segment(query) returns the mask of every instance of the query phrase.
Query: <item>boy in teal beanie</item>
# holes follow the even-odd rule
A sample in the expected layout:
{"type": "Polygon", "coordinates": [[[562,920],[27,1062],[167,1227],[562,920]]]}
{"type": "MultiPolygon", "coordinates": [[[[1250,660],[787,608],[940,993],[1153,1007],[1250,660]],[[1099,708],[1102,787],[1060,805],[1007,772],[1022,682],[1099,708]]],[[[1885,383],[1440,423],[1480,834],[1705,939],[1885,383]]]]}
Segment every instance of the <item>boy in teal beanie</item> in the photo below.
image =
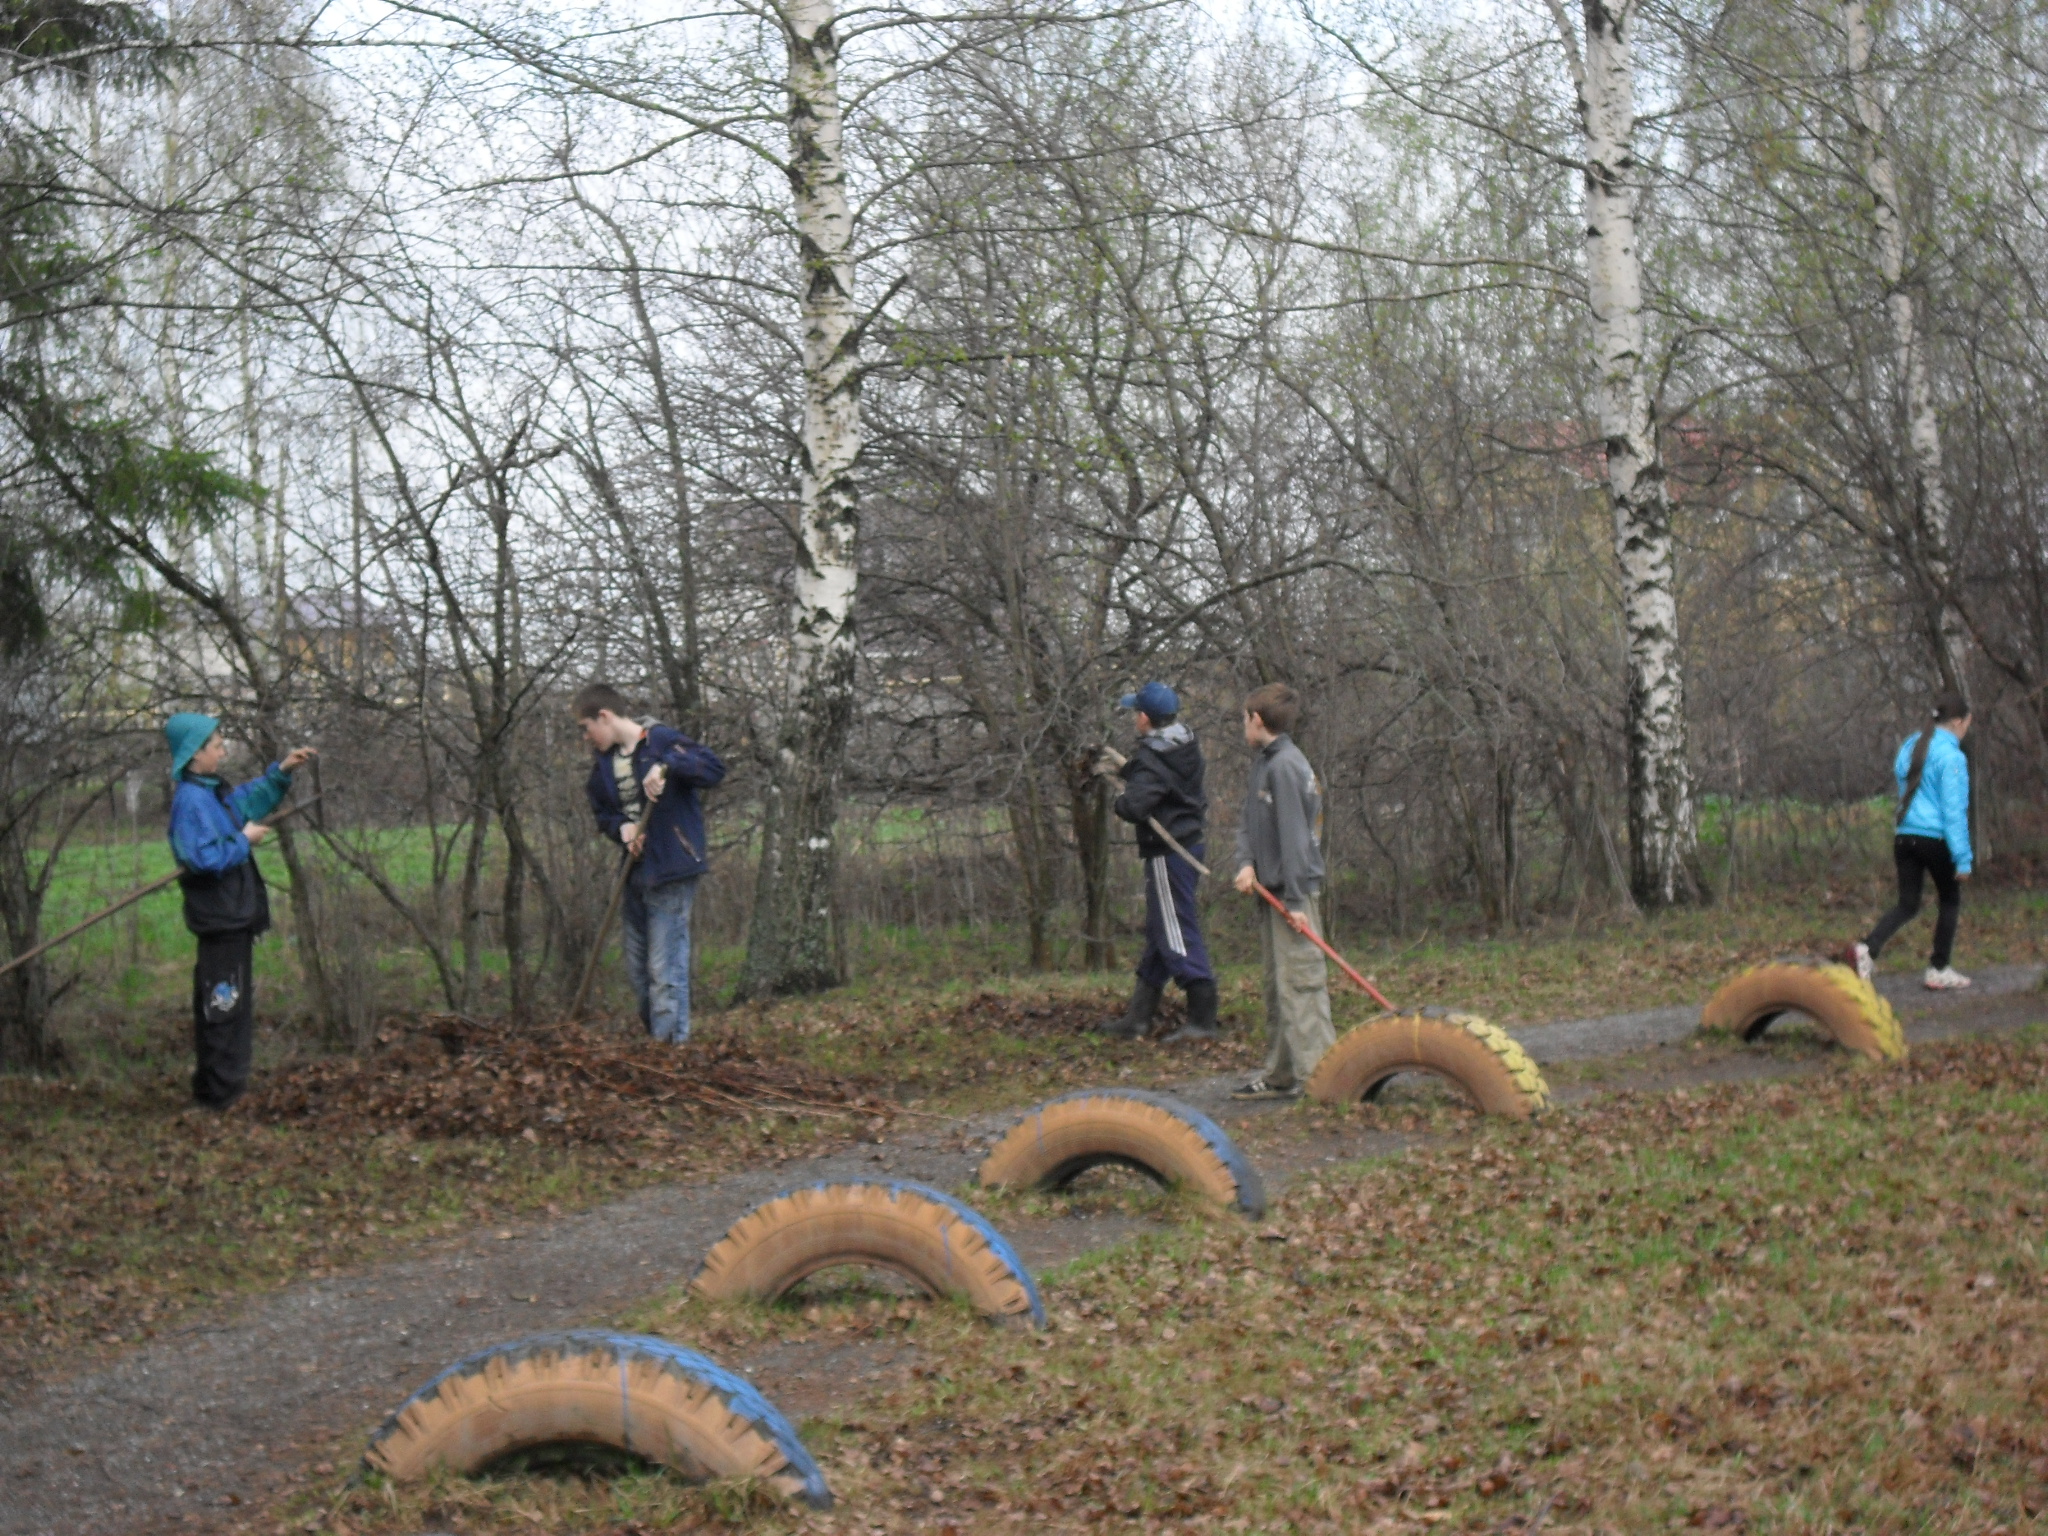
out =
{"type": "Polygon", "coordinates": [[[253,1044],[253,942],[270,925],[267,892],[252,849],[272,832],[259,820],[273,811],[290,790],[292,772],[316,754],[311,747],[298,747],[259,776],[231,790],[218,775],[228,752],[214,717],[187,712],[171,715],[163,730],[172,755],[173,794],[168,837],[178,866],[187,927],[199,941],[192,994],[196,1064],[192,1083],[195,1100],[216,1110],[227,1108],[247,1087],[253,1044]]]}

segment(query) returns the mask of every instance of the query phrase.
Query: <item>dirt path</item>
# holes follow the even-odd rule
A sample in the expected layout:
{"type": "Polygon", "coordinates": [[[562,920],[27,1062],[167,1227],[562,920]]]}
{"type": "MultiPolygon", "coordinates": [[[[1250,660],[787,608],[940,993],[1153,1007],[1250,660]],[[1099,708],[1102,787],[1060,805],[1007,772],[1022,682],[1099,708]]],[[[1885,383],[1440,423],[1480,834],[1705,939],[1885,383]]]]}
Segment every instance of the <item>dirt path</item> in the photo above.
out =
{"type": "MultiPolygon", "coordinates": [[[[338,1435],[371,1424],[431,1372],[467,1352],[514,1336],[599,1318],[685,1274],[742,1210],[800,1182],[892,1174],[951,1188],[969,1177],[986,1139],[1008,1124],[1009,1114],[904,1135],[887,1143],[698,1184],[653,1188],[581,1215],[469,1235],[416,1258],[347,1277],[304,1283],[156,1340],[102,1370],[39,1388],[0,1410],[0,1532],[79,1536],[229,1526],[338,1435]]],[[[1758,1052],[1682,1052],[1697,1024],[1698,1009],[1671,1009],[1530,1027],[1521,1036],[1543,1063],[1619,1058],[1603,1082],[1562,1095],[1780,1075],[1817,1068],[1822,1053],[1792,1059],[1758,1052]]],[[[852,1397],[911,1361],[908,1343],[853,1340],[826,1351],[769,1350],[743,1365],[787,1411],[799,1417],[852,1397]]],[[[2039,967],[2004,967],[1982,974],[1973,993],[1943,997],[1887,985],[1915,1040],[2017,1027],[2048,1018],[2039,967]]],[[[1144,1224],[1117,1216],[1015,1223],[1007,1229],[1029,1266],[1039,1270],[1126,1238],[1144,1224]]],[[[1270,1191],[1327,1162],[1392,1153],[1405,1138],[1364,1132],[1295,1136],[1259,1158],[1270,1191]]],[[[1231,1104],[1228,1079],[1207,1079],[1175,1090],[1226,1123],[1270,1111],[1231,1104]]]]}

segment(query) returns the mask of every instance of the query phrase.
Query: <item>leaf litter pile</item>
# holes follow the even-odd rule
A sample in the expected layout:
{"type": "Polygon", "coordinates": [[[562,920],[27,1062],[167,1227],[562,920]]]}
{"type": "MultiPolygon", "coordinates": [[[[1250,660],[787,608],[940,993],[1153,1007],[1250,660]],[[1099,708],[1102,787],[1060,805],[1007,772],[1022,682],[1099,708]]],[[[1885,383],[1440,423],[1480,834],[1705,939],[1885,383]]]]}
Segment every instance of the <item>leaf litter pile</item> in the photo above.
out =
{"type": "Polygon", "coordinates": [[[326,1059],[268,1074],[225,1116],[190,1108],[182,1077],[129,1086],[0,1077],[0,1382],[77,1366],[95,1348],[128,1345],[223,1297],[362,1266],[418,1242],[530,1213],[555,1214],[610,1198],[644,1181],[789,1160],[886,1123],[896,1110],[849,1080],[765,1055],[736,1033],[722,1032],[679,1048],[570,1028],[527,1032],[445,1016],[388,1026],[368,1057],[326,1059]]]}
{"type": "MultiPolygon", "coordinates": [[[[748,1531],[1515,1531],[1577,1536],[1650,1530],[1997,1533],[2038,1530],[2048,1509],[2048,1041],[2034,1039],[1927,1046],[1894,1071],[1831,1070],[1792,1081],[1616,1096],[1527,1127],[1488,1121],[1385,1162],[1329,1171],[1281,1201],[1265,1226],[1207,1217],[1045,1279],[1051,1337],[996,1331],[956,1309],[928,1305],[896,1325],[922,1364],[804,1428],[840,1499],[831,1514],[753,1510],[748,1531]]],[[[596,1531],[651,1517],[718,1530],[734,1496],[648,1471],[608,1482],[526,1476],[329,1493],[320,1518],[336,1530],[596,1531]]],[[[622,1320],[745,1363],[748,1337],[767,1330],[779,1351],[832,1348],[846,1321],[830,1307],[737,1314],[676,1297],[622,1320]]]]}
{"type": "Polygon", "coordinates": [[[864,1114],[888,1117],[895,1108],[849,1079],[821,1074],[792,1061],[765,1058],[742,1036],[726,1033],[669,1046],[644,1037],[623,1038],[569,1023],[530,1027],[441,1013],[387,1026],[378,1036],[378,1049],[367,1056],[316,1061],[270,1077],[245,1099],[246,1113],[264,1123],[342,1124],[402,1131],[418,1137],[521,1138],[552,1143],[613,1145],[657,1141],[680,1133],[679,1120],[776,1114],[846,1118],[864,1114]]]}

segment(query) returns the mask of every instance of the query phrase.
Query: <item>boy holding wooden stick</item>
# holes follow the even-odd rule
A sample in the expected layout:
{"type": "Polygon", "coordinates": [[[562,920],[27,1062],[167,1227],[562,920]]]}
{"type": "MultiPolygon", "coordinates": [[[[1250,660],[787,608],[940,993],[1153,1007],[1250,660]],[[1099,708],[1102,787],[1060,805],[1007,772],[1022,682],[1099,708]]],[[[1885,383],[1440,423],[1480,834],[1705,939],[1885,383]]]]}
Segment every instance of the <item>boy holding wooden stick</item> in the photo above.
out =
{"type": "Polygon", "coordinates": [[[1260,922],[1269,1048],[1262,1073],[1234,1092],[1235,1099],[1293,1099],[1335,1040],[1324,955],[1308,934],[1322,932],[1318,901],[1325,873],[1321,850],[1321,799],[1314,772],[1290,736],[1301,709],[1300,695],[1286,683],[1271,683],[1251,692],[1244,705],[1244,737],[1255,756],[1238,833],[1236,890],[1253,895],[1261,884],[1281,899],[1285,912],[1262,904],[1260,922]]]}
{"type": "Polygon", "coordinates": [[[252,852],[273,830],[261,824],[291,789],[293,772],[316,754],[310,746],[297,747],[257,777],[231,789],[218,775],[229,751],[214,716],[182,711],[169,717],[163,730],[172,755],[173,792],[168,835],[178,865],[186,925],[198,940],[192,999],[196,1063],[191,1085],[196,1102],[223,1111],[246,1091],[253,1048],[253,943],[270,925],[267,889],[252,852]]]}
{"type": "Polygon", "coordinates": [[[624,895],[623,953],[641,1019],[655,1040],[675,1044],[687,1042],[690,1032],[691,917],[699,880],[708,867],[708,847],[699,790],[714,787],[724,779],[727,767],[713,751],[666,724],[632,717],[626,697],[610,684],[592,683],[577,693],[573,712],[595,757],[585,789],[600,834],[621,844],[631,867],[624,895]]]}

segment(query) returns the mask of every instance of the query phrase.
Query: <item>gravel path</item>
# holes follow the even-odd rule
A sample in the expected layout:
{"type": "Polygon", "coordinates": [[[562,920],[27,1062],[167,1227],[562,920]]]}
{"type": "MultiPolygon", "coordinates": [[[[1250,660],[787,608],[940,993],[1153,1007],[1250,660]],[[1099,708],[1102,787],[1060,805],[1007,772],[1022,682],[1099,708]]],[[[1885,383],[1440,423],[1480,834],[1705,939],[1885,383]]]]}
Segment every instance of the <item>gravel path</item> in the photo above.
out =
{"type": "MultiPolygon", "coordinates": [[[[336,1433],[369,1424],[439,1366],[488,1343],[603,1316],[685,1274],[742,1210],[799,1182],[894,1175],[950,1188],[969,1177],[984,1143],[1011,1118],[995,1115],[825,1157],[688,1185],[650,1188],[591,1212],[474,1235],[359,1275],[303,1283],[150,1343],[107,1367],[0,1405],[0,1532],[79,1536],[230,1525],[336,1433]]],[[[1993,967],[1970,993],[1937,998],[1903,982],[1884,986],[1908,1018],[1910,1039],[2007,1027],[2048,1017],[2039,967],[1993,967]]],[[[1699,1009],[1670,1008],[1529,1027],[1519,1035],[1542,1063],[1652,1054],[1633,1074],[1651,1087],[1662,1078],[1655,1052],[1690,1039],[1699,1009]]],[[[813,1412],[901,1364],[894,1345],[878,1350],[849,1346],[841,1358],[798,1361],[765,1354],[753,1371],[797,1415],[813,1412]]],[[[1122,1239],[1142,1225],[1126,1217],[1020,1223],[1008,1232],[1034,1270],[1122,1239]]],[[[1262,1166],[1270,1191],[1317,1163],[1394,1151],[1401,1137],[1363,1134],[1302,1143],[1262,1166]]],[[[1233,1079],[1211,1078],[1175,1090],[1222,1120],[1248,1113],[1227,1099],[1233,1079]]],[[[1756,1055],[1735,1060],[1722,1075],[1757,1076],[1789,1069],[1756,1055]]],[[[1673,1058],[1676,1076],[1699,1075],[1673,1058]]]]}
{"type": "MultiPolygon", "coordinates": [[[[1702,1009],[1695,1004],[1520,1028],[1516,1036],[1540,1064],[1628,1054],[1687,1042],[1697,1029],[1702,1009]]],[[[1975,1011],[1985,998],[2006,997],[2035,990],[2042,983],[2043,967],[2036,965],[1990,966],[1973,973],[1974,985],[1967,991],[1943,994],[1929,993],[1913,975],[1879,976],[1877,986],[1903,1016],[1938,1019],[1975,1011]]]]}

